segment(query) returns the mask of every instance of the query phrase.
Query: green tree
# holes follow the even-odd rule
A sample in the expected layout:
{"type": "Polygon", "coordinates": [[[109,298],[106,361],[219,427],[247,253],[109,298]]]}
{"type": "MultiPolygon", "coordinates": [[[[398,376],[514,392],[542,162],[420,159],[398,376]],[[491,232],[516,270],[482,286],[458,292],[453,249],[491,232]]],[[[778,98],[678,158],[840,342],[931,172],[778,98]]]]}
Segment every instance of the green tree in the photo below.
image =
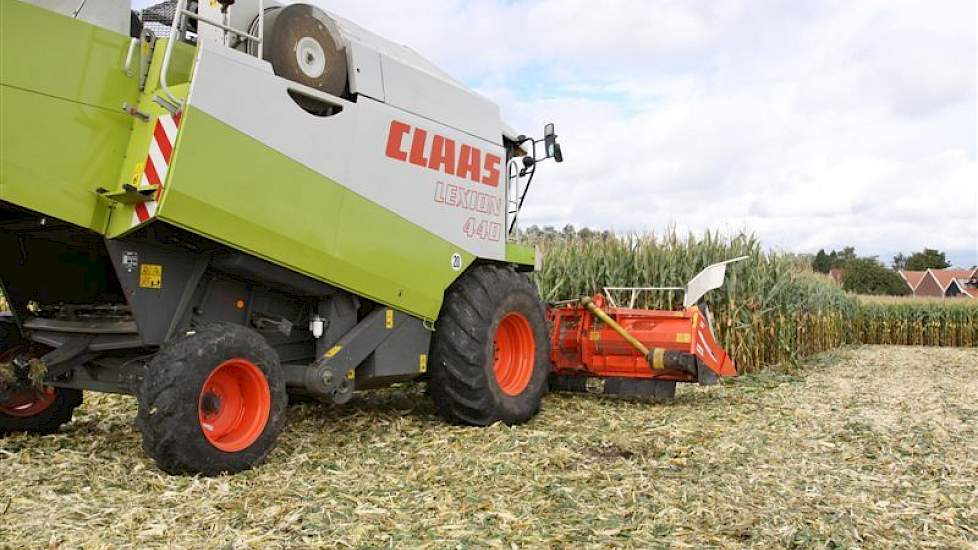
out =
{"type": "Polygon", "coordinates": [[[892,266],[894,271],[903,271],[907,270],[907,265],[909,258],[902,253],[898,253],[895,257],[894,255],[892,266]]]}
{"type": "Polygon", "coordinates": [[[816,255],[812,263],[812,269],[816,272],[828,274],[832,267],[832,262],[830,256],[826,253],[824,249],[820,249],[816,255]]]}
{"type": "Polygon", "coordinates": [[[837,259],[838,257],[838,265],[842,266],[841,265],[848,261],[858,259],[856,252],[854,247],[850,246],[843,248],[843,250],[838,252],[837,259]]]}
{"type": "Polygon", "coordinates": [[[951,266],[947,260],[945,253],[934,249],[925,248],[923,251],[912,254],[907,262],[906,269],[913,271],[925,271],[928,269],[945,269],[951,266]]]}
{"type": "Polygon", "coordinates": [[[910,290],[905,281],[895,272],[885,267],[875,258],[859,258],[846,261],[843,267],[842,283],[844,290],[860,294],[881,295],[893,295],[900,296],[909,294],[910,290]]]}

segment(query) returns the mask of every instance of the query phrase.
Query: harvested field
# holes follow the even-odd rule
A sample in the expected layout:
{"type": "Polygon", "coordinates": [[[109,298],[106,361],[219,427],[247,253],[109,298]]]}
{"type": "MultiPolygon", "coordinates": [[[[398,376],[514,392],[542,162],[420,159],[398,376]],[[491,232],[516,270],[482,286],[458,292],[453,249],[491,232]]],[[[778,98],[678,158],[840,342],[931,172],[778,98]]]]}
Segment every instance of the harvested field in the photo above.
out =
{"type": "Polygon", "coordinates": [[[293,423],[267,465],[233,478],[199,479],[162,476],[141,452],[139,435],[133,428],[134,400],[90,394],[77,419],[59,435],[41,438],[17,436],[0,442],[0,547],[161,546],[252,548],[338,544],[369,547],[544,546],[892,547],[974,547],[978,542],[978,349],[866,347],[822,356],[793,374],[754,374],[720,388],[683,387],[675,404],[653,405],[592,396],[550,395],[540,416],[528,426],[482,430],[445,426],[415,388],[371,394],[343,409],[293,407],[293,423]]]}

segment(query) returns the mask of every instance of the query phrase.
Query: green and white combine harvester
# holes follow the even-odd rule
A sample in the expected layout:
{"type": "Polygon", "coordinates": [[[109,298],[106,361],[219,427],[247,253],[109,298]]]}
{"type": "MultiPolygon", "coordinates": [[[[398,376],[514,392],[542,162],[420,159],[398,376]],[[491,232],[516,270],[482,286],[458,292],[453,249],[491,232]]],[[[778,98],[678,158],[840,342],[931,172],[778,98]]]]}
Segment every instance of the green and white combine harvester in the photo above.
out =
{"type": "Polygon", "coordinates": [[[167,25],[158,37],[122,0],[0,0],[2,139],[0,163],[0,279],[13,313],[2,318],[0,432],[51,432],[70,420],[84,390],[136,394],[145,449],[165,472],[214,474],[244,470],[264,460],[283,428],[290,393],[342,404],[356,391],[424,378],[440,412],[453,421],[475,425],[524,422],[537,413],[550,371],[544,307],[526,276],[538,261],[535,251],[508,239],[536,162],[560,155],[552,130],[539,142],[517,134],[504,125],[497,105],[468,89],[416,53],[311,5],[254,0],[165,3],[144,12],[167,25]]]}
{"type": "Polygon", "coordinates": [[[563,159],[552,124],[539,141],[514,132],[503,122],[498,105],[476,94],[417,54],[311,5],[252,0],[171,1],[134,13],[127,0],[0,0],[0,285],[12,311],[0,315],[0,435],[16,432],[50,433],[69,421],[85,390],[136,395],[144,448],[164,472],[214,474],[247,470],[267,457],[284,425],[290,395],[342,405],[357,391],[422,379],[439,412],[451,422],[479,426],[522,423],[536,415],[547,387],[581,392],[588,377],[607,377],[606,393],[661,397],[674,394],[676,382],[712,383],[737,371],[716,341],[702,295],[722,284],[725,264],[710,267],[687,287],[685,312],[654,312],[623,308],[604,310],[601,296],[546,309],[527,275],[540,267],[539,252],[512,241],[521,206],[540,162],[563,159]]]}

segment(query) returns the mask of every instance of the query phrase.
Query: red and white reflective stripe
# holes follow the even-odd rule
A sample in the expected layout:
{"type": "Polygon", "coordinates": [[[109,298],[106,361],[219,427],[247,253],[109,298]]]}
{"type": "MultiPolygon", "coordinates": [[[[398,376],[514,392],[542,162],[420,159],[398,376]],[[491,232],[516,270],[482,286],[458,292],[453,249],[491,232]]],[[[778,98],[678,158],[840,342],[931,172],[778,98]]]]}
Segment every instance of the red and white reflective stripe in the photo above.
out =
{"type": "Polygon", "coordinates": [[[155,125],[148,154],[145,163],[141,182],[142,186],[154,185],[159,187],[153,201],[136,204],[132,222],[133,226],[145,222],[155,215],[162,196],[182,114],[178,112],[174,115],[166,115],[158,118],[155,125]]]}

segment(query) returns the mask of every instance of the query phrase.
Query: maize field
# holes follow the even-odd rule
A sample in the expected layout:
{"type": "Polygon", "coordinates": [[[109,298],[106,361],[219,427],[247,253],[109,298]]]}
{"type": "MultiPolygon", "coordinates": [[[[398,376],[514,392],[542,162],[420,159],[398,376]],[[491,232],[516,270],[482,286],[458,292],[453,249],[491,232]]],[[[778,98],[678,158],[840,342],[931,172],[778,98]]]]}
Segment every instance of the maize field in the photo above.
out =
{"type": "MultiPolygon", "coordinates": [[[[934,300],[930,301],[912,299],[861,301],[824,277],[816,275],[794,257],[780,252],[765,252],[758,238],[744,233],[727,238],[717,233],[682,237],[673,231],[663,236],[650,235],[549,236],[533,240],[545,253],[544,269],[535,276],[543,298],[549,302],[599,293],[603,287],[681,287],[709,264],[743,256],[749,259],[728,267],[726,285],[706,296],[722,346],[732,355],[741,372],[755,372],[769,366],[792,366],[810,355],[851,344],[871,344],[972,347],[978,344],[978,301],[965,299],[934,300]]],[[[661,309],[681,308],[682,292],[642,293],[636,307],[661,309]]]]}
{"type": "Polygon", "coordinates": [[[894,298],[890,299],[868,299],[860,302],[852,327],[855,341],[883,345],[938,346],[947,347],[978,347],[978,300],[952,298],[931,300],[925,299],[894,298]]]}

